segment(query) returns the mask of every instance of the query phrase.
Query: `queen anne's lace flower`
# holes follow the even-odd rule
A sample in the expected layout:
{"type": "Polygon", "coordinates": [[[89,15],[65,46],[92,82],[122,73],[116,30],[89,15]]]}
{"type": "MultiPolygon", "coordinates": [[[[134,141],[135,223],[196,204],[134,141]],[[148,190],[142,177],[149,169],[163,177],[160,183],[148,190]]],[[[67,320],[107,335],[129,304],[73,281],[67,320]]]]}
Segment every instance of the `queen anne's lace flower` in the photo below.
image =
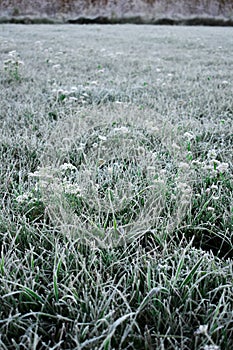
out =
{"type": "Polygon", "coordinates": [[[221,162],[223,163],[220,163],[217,167],[217,171],[223,173],[227,171],[229,167],[229,164],[227,163],[221,162]]]}
{"type": "Polygon", "coordinates": [[[197,335],[203,334],[206,335],[208,330],[208,325],[200,325],[198,329],[196,330],[194,334],[197,335]]]}
{"type": "Polygon", "coordinates": [[[78,169],[72,164],[70,163],[65,163],[61,165],[60,168],[61,171],[76,170],[78,169]]]}

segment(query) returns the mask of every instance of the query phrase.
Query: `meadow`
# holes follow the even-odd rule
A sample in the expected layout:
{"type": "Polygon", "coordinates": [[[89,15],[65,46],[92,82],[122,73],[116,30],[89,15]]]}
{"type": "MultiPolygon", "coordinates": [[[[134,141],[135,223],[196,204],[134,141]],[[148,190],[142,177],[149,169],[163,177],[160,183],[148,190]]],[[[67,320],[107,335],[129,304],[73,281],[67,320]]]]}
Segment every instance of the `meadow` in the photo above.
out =
{"type": "Polygon", "coordinates": [[[124,25],[89,26],[61,25],[0,25],[0,350],[87,350],[144,350],[229,350],[233,348],[233,235],[232,231],[233,197],[232,169],[233,145],[232,121],[233,117],[233,28],[148,26],[124,25]]]}

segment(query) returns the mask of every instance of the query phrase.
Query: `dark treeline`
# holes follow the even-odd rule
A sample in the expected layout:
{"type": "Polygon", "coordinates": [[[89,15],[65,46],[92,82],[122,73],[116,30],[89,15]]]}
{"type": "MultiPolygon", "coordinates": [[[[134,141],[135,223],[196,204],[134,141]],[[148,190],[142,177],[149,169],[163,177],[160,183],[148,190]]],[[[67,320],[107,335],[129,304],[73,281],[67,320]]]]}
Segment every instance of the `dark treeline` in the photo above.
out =
{"type": "Polygon", "coordinates": [[[87,17],[100,16],[105,16],[108,18],[120,18],[136,16],[142,16],[146,18],[185,16],[200,16],[223,17],[229,18],[233,17],[233,0],[0,0],[0,15],[13,17],[22,16],[43,16],[69,18],[83,16],[87,17]]]}

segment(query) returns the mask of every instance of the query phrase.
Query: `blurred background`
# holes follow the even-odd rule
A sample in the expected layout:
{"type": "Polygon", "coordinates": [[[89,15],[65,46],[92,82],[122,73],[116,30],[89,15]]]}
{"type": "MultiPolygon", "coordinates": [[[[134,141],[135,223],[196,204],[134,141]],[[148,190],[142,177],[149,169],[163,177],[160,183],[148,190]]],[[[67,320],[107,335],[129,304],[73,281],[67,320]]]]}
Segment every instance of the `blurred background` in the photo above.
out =
{"type": "Polygon", "coordinates": [[[172,18],[177,19],[181,18],[204,17],[233,19],[233,0],[0,0],[0,16],[6,18],[19,18],[23,16],[33,16],[38,18],[47,17],[56,19],[62,21],[83,17],[90,18],[95,18],[101,16],[114,21],[124,18],[139,18],[145,21],[149,21],[160,18],[172,18]]]}

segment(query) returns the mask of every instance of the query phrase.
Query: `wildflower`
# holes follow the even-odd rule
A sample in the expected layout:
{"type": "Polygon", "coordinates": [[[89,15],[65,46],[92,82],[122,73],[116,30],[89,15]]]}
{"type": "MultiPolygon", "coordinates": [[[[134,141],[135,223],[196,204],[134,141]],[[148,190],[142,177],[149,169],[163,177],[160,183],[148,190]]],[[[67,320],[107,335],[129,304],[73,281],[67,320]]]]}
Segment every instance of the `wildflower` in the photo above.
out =
{"type": "Polygon", "coordinates": [[[144,156],[146,151],[145,152],[145,148],[141,146],[139,146],[136,150],[136,154],[139,156],[144,156]]]}
{"type": "Polygon", "coordinates": [[[221,172],[222,173],[226,172],[228,170],[229,164],[227,163],[223,163],[225,162],[221,163],[218,165],[217,166],[217,171],[221,172]]]}
{"type": "Polygon", "coordinates": [[[128,134],[130,132],[128,128],[124,126],[121,127],[112,129],[114,130],[112,131],[117,133],[119,133],[117,132],[124,134],[128,134]]]}
{"type": "Polygon", "coordinates": [[[39,180],[41,181],[38,183],[36,183],[35,187],[36,191],[43,190],[47,190],[49,185],[47,181],[43,180],[39,180]]]}
{"type": "Polygon", "coordinates": [[[161,178],[156,178],[158,179],[154,179],[154,183],[158,184],[165,185],[165,181],[161,178]]]}
{"type": "Polygon", "coordinates": [[[40,171],[36,171],[33,173],[28,173],[28,176],[31,177],[39,177],[37,178],[41,177],[52,177],[49,175],[44,176],[46,175],[44,173],[43,175],[40,171]]]}
{"type": "Polygon", "coordinates": [[[46,191],[47,189],[47,193],[59,194],[61,193],[63,189],[60,183],[58,182],[55,182],[51,183],[49,187],[47,185],[46,191]]]}
{"type": "Polygon", "coordinates": [[[188,139],[189,141],[193,139],[195,138],[193,137],[195,137],[193,133],[187,132],[185,132],[184,137],[188,139]]]}
{"type": "Polygon", "coordinates": [[[38,178],[49,179],[53,178],[53,175],[49,173],[47,168],[41,168],[43,169],[39,169],[33,173],[28,173],[29,177],[34,177],[38,178]]]}
{"type": "Polygon", "coordinates": [[[147,169],[149,175],[151,176],[155,176],[156,174],[156,170],[158,169],[154,166],[148,166],[147,169]]]}
{"type": "Polygon", "coordinates": [[[78,99],[74,97],[69,97],[69,101],[72,102],[76,102],[78,99]]]}
{"type": "Polygon", "coordinates": [[[179,150],[180,148],[180,146],[173,142],[172,146],[173,148],[174,149],[179,150]]]}
{"type": "Polygon", "coordinates": [[[183,191],[184,191],[188,188],[190,188],[188,184],[184,182],[180,182],[177,184],[177,188],[182,190],[183,191]]]}
{"type": "Polygon", "coordinates": [[[211,159],[209,163],[214,169],[215,171],[217,168],[221,163],[221,162],[215,159],[211,159]]]}
{"type": "Polygon", "coordinates": [[[174,201],[178,198],[177,197],[176,195],[172,193],[171,196],[171,200],[174,201]]]}
{"type": "Polygon", "coordinates": [[[15,50],[10,51],[8,54],[10,57],[16,58],[14,57],[18,56],[17,51],[15,50]]]}
{"type": "Polygon", "coordinates": [[[195,335],[199,335],[201,334],[205,335],[207,334],[208,326],[209,325],[200,325],[198,329],[194,332],[195,335]]]}
{"type": "Polygon", "coordinates": [[[16,197],[16,200],[18,204],[23,203],[31,199],[31,193],[27,192],[25,192],[25,193],[16,197]]]}
{"type": "Polygon", "coordinates": [[[220,347],[216,345],[210,344],[212,345],[205,345],[203,350],[220,350],[220,347]]]}
{"type": "Polygon", "coordinates": [[[222,163],[221,162],[215,159],[211,159],[209,162],[210,165],[218,166],[222,163]]]}
{"type": "Polygon", "coordinates": [[[207,155],[208,159],[213,158],[211,159],[216,159],[217,155],[217,154],[216,150],[212,149],[210,150],[209,150],[207,155]]]}
{"type": "Polygon", "coordinates": [[[200,167],[204,164],[203,163],[197,160],[193,160],[192,163],[192,165],[199,167],[200,167]]]}
{"type": "Polygon", "coordinates": [[[209,211],[214,212],[216,210],[214,208],[209,206],[208,208],[207,206],[207,211],[209,211]]]}
{"type": "Polygon", "coordinates": [[[60,166],[60,170],[63,171],[72,170],[70,171],[74,170],[78,170],[77,169],[73,164],[69,163],[65,163],[60,166]]]}
{"type": "Polygon", "coordinates": [[[185,206],[190,205],[190,201],[186,200],[182,200],[180,204],[182,205],[180,206],[184,206],[187,207],[185,206]]]}
{"type": "Polygon", "coordinates": [[[160,175],[162,176],[166,176],[167,172],[167,170],[165,169],[161,169],[159,172],[160,175]]]}
{"type": "Polygon", "coordinates": [[[98,84],[98,82],[96,81],[91,81],[90,84],[93,85],[97,86],[98,84]]]}
{"type": "Polygon", "coordinates": [[[73,184],[66,181],[64,181],[63,184],[64,193],[69,194],[73,194],[77,195],[80,194],[81,189],[80,188],[77,184],[73,184]]]}
{"type": "Polygon", "coordinates": [[[184,170],[187,169],[191,168],[190,167],[188,163],[184,162],[180,162],[179,165],[180,168],[184,170]]]}
{"type": "Polygon", "coordinates": [[[55,64],[51,67],[54,69],[58,69],[61,68],[61,65],[59,64],[55,64]]]}
{"type": "Polygon", "coordinates": [[[150,132],[158,132],[159,130],[159,128],[155,126],[152,125],[150,130],[152,131],[150,132]]]}
{"type": "Polygon", "coordinates": [[[11,62],[12,64],[12,60],[10,59],[8,59],[3,62],[4,64],[4,66],[6,66],[10,64],[11,62]]]}
{"type": "Polygon", "coordinates": [[[100,135],[98,135],[98,138],[102,141],[106,141],[107,139],[107,137],[100,135]]]}
{"type": "Polygon", "coordinates": [[[113,173],[113,167],[108,167],[107,172],[108,170],[109,175],[112,175],[113,173]]]}
{"type": "Polygon", "coordinates": [[[214,166],[209,164],[207,164],[203,166],[203,169],[206,170],[215,171],[214,166]]]}

